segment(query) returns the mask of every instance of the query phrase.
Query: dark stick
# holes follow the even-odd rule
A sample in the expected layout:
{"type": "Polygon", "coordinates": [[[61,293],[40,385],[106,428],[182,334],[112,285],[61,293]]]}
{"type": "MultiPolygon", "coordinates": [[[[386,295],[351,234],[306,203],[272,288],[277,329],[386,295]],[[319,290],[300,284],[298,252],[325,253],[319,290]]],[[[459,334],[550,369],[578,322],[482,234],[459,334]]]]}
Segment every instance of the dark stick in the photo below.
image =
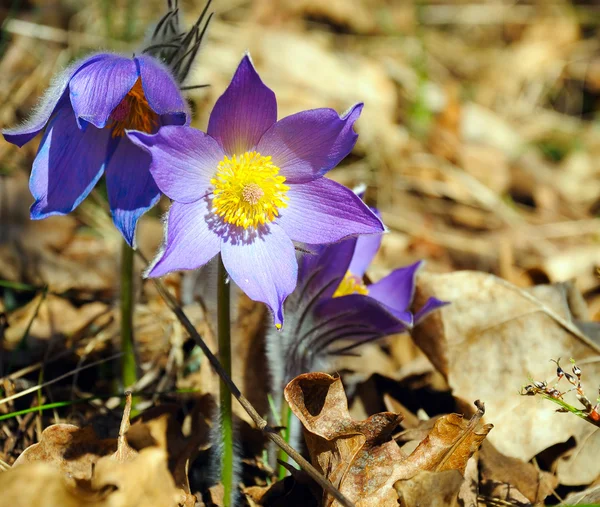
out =
{"type": "MultiPolygon", "coordinates": [[[[344,507],[355,507],[352,503],[325,477],[310,463],[288,444],[275,429],[269,426],[266,420],[262,418],[250,402],[243,395],[231,379],[225,372],[215,355],[211,351],[172,295],[167,290],[161,280],[153,278],[154,283],[160,295],[179,320],[188,333],[200,347],[215,371],[227,386],[232,394],[252,419],[258,428],[265,433],[268,438],[284,451],[315,481],[344,507]]],[[[143,255],[138,251],[139,255],[147,262],[143,255]]]]}

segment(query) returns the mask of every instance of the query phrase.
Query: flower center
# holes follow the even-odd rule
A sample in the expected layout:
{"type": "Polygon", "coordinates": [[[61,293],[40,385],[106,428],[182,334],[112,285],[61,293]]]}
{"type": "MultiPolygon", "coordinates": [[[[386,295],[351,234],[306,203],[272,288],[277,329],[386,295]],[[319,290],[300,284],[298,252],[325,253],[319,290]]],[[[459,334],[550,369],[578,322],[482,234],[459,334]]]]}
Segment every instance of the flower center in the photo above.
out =
{"type": "Polygon", "coordinates": [[[153,133],[159,125],[159,117],[151,108],[144,94],[140,77],[138,78],[133,87],[113,111],[110,116],[110,121],[107,126],[112,129],[112,137],[122,137],[125,133],[126,129],[136,130],[148,133],[153,133]]]}
{"type": "Polygon", "coordinates": [[[226,156],[218,165],[215,176],[210,182],[214,186],[213,211],[226,222],[246,229],[250,227],[255,228],[260,225],[273,221],[279,214],[279,209],[287,207],[288,198],[286,194],[289,187],[284,185],[285,177],[278,175],[280,169],[272,164],[270,156],[263,156],[258,152],[247,152],[240,156],[235,155],[231,158],[226,156]]]}
{"type": "Polygon", "coordinates": [[[369,291],[366,286],[360,278],[354,275],[349,271],[347,271],[343,279],[333,295],[332,298],[340,297],[353,294],[357,294],[368,295],[369,291]]]}

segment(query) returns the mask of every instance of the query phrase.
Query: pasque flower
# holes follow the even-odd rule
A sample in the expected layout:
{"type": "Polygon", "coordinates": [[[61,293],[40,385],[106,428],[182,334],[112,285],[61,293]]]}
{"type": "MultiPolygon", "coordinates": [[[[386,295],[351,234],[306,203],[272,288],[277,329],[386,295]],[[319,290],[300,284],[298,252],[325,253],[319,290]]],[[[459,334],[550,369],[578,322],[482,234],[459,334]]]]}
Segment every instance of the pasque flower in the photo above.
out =
{"type": "Polygon", "coordinates": [[[150,156],[131,142],[124,132],[130,129],[153,134],[166,125],[184,125],[189,123],[188,108],[170,71],[154,57],[143,55],[131,58],[102,52],[78,61],[60,74],[46,93],[36,113],[24,125],[2,131],[6,140],[19,146],[26,144],[45,128],[45,132],[33,165],[30,181],[30,190],[36,200],[31,208],[31,219],[39,219],[72,212],[90,192],[102,175],[106,174],[108,197],[114,222],[130,246],[134,244],[136,224],[140,216],[157,202],[161,194],[149,171],[150,156]]]}
{"type": "Polygon", "coordinates": [[[273,312],[276,326],[280,328],[283,321],[283,301],[296,287],[297,271],[294,242],[321,244],[336,242],[353,235],[383,232],[382,223],[352,191],[337,183],[322,177],[351,151],[357,139],[352,127],[362,111],[362,104],[357,104],[341,117],[333,109],[318,109],[301,112],[277,121],[277,107],[275,95],[260,79],[249,58],[244,56],[228,88],[216,103],[210,117],[207,134],[189,127],[164,127],[154,135],[131,132],[129,138],[152,155],[151,173],[162,192],[174,201],[168,215],[165,246],[148,273],[152,278],[172,271],[199,268],[220,252],[225,268],[232,279],[252,299],[266,303],[273,312]]]}
{"type": "Polygon", "coordinates": [[[363,280],[365,272],[381,245],[382,234],[348,239],[332,245],[317,247],[315,254],[306,254],[301,257],[300,262],[297,288],[285,303],[291,314],[285,330],[268,339],[268,349],[274,382],[274,392],[281,392],[286,383],[297,375],[311,371],[326,369],[331,355],[349,353],[357,346],[386,336],[408,330],[421,321],[429,314],[447,303],[431,297],[415,314],[411,311],[415,290],[416,276],[422,261],[395,270],[378,282],[368,285],[363,280]]]}

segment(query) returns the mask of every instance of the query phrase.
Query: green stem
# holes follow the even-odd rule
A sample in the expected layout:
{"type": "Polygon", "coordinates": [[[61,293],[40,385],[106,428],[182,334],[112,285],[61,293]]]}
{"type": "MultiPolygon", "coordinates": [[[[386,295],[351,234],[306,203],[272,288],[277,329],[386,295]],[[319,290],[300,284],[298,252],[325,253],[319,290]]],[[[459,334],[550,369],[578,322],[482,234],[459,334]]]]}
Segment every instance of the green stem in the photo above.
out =
{"type": "MultiPolygon", "coordinates": [[[[285,442],[289,444],[290,440],[290,427],[291,411],[286,401],[282,395],[280,414],[280,425],[285,428],[282,431],[282,436],[285,442]]],[[[287,463],[288,459],[288,455],[283,449],[279,449],[278,460],[287,463]]],[[[279,465],[279,473],[278,475],[280,480],[285,478],[288,473],[287,469],[283,465],[279,465]]]]}
{"type": "MultiPolygon", "coordinates": [[[[227,383],[220,379],[220,413],[222,446],[221,467],[221,481],[224,487],[224,507],[232,506],[233,480],[233,432],[232,397],[227,383]]],[[[219,259],[217,297],[218,301],[218,333],[219,359],[224,371],[231,379],[231,351],[230,328],[230,287],[227,281],[227,274],[220,256],[219,259]]]]}
{"type": "Polygon", "coordinates": [[[122,249],[121,270],[121,346],[123,355],[121,364],[122,366],[121,378],[124,390],[131,387],[137,382],[137,377],[136,362],[133,339],[133,273],[134,251],[123,239],[122,249]]]}

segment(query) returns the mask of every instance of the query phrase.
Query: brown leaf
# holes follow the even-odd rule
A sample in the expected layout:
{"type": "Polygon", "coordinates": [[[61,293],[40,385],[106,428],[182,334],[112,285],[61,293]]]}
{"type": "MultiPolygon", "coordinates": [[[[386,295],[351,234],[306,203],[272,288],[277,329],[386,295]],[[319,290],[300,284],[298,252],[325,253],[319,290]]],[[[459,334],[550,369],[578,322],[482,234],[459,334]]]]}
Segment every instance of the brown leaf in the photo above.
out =
{"type": "Polygon", "coordinates": [[[98,505],[96,501],[97,495],[84,492],[66,481],[64,473],[52,464],[37,462],[16,467],[0,474],[0,491],[2,491],[1,501],[2,505],[13,507],[77,507],[98,505]]]}
{"type": "Polygon", "coordinates": [[[130,446],[126,437],[130,424],[131,394],[127,396],[118,439],[99,440],[91,427],[80,429],[75,426],[63,424],[53,425],[45,430],[39,443],[28,448],[19,457],[11,470],[0,474],[0,484],[4,483],[3,498],[14,499],[10,504],[16,507],[35,505],[54,507],[85,505],[97,507],[126,507],[133,506],[166,507],[181,505],[192,506],[195,502],[195,498],[177,487],[167,465],[168,457],[166,451],[153,446],[143,449],[139,453],[130,446]],[[26,494],[21,494],[16,486],[28,475],[30,483],[26,494]]]}
{"type": "Polygon", "coordinates": [[[533,465],[518,459],[505,456],[498,451],[489,441],[484,441],[481,447],[480,454],[480,467],[482,479],[509,484],[515,487],[532,503],[542,502],[554,489],[558,483],[557,477],[550,473],[539,470],[533,465]]]}
{"type": "Polygon", "coordinates": [[[469,459],[479,447],[493,426],[489,424],[483,426],[480,421],[484,412],[483,405],[476,402],[479,409],[476,415],[469,421],[465,421],[460,414],[451,414],[437,419],[431,431],[407,459],[405,464],[406,470],[427,470],[434,471],[457,470],[463,473],[469,459]]]}
{"type": "Polygon", "coordinates": [[[49,464],[59,469],[67,476],[75,480],[88,480],[92,478],[93,467],[101,457],[114,453],[117,446],[115,439],[99,440],[92,427],[79,428],[73,425],[65,424],[56,424],[45,429],[42,433],[39,443],[33,445],[24,450],[14,463],[13,467],[41,462],[49,464]]]}
{"type": "Polygon", "coordinates": [[[115,488],[113,492],[106,497],[103,507],[149,506],[156,507],[175,507],[186,500],[182,491],[176,488],[172,477],[167,466],[167,456],[165,452],[156,448],[147,448],[131,459],[125,462],[116,463],[112,457],[104,457],[97,462],[91,488],[97,491],[115,488]]]}
{"type": "MultiPolygon", "coordinates": [[[[600,436],[595,427],[575,417],[556,413],[553,403],[541,403],[518,394],[520,388],[530,377],[551,382],[554,369],[549,366],[549,359],[573,357],[580,363],[586,359],[584,380],[600,378],[600,363],[596,360],[600,349],[573,324],[569,305],[571,289],[567,283],[554,286],[535,286],[528,292],[490,274],[464,271],[441,275],[425,273],[418,277],[415,305],[419,307],[428,297],[434,296],[453,303],[431,316],[413,331],[414,339],[446,379],[455,396],[464,401],[478,398],[486,400],[487,416],[497,424],[490,440],[502,454],[527,461],[546,448],[574,437],[578,445],[568,464],[562,463],[558,471],[559,479],[566,484],[588,484],[600,474],[600,462],[584,449],[595,447],[600,436]]],[[[590,386],[586,391],[593,392],[597,386],[590,386]]]]}
{"type": "MultiPolygon", "coordinates": [[[[291,408],[303,424],[305,438],[313,464],[323,472],[336,487],[358,507],[383,506],[396,506],[398,498],[393,486],[397,481],[410,479],[421,470],[439,471],[450,470],[464,470],[467,461],[491,428],[491,425],[480,427],[481,410],[470,422],[463,421],[461,417],[455,414],[438,419],[429,435],[407,459],[391,436],[403,417],[399,414],[385,412],[373,415],[364,421],[354,421],[349,414],[346,396],[340,379],[323,373],[308,373],[295,378],[285,388],[284,395],[291,408]]],[[[338,505],[325,493],[324,506],[338,505]]]]}
{"type": "Polygon", "coordinates": [[[403,507],[411,507],[419,505],[431,507],[456,507],[459,505],[458,500],[458,495],[460,488],[464,481],[463,476],[456,470],[447,470],[442,472],[420,471],[409,479],[397,481],[394,486],[398,495],[399,505],[403,507]]]}

